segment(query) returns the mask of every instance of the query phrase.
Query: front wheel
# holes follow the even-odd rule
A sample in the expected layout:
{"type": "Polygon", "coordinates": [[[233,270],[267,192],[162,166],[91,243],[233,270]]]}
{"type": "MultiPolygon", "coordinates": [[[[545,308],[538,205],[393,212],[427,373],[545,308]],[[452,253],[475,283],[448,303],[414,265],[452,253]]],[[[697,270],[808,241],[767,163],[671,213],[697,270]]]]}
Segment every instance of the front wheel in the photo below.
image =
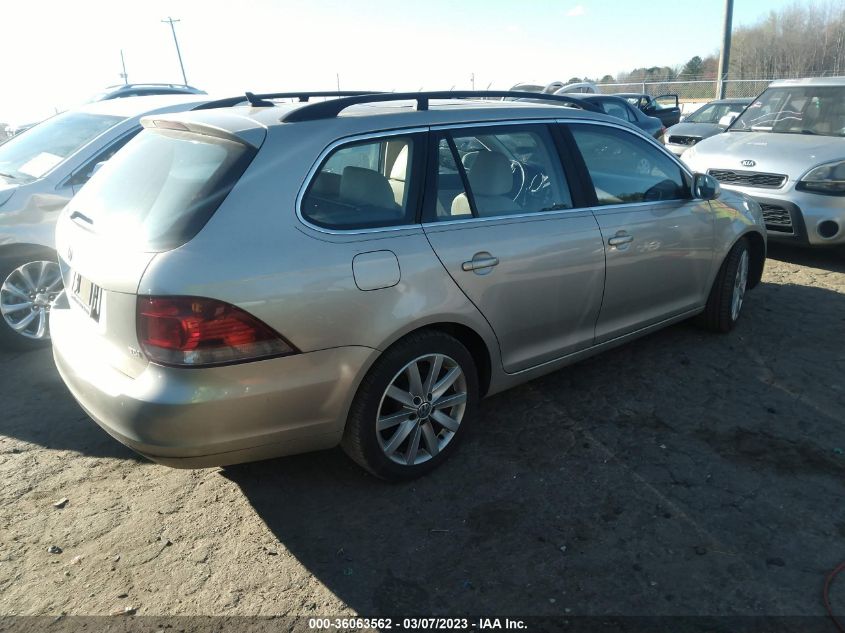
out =
{"type": "Polygon", "coordinates": [[[62,280],[58,262],[46,258],[46,255],[15,256],[0,263],[0,345],[8,349],[27,350],[38,348],[49,343],[49,313],[53,300],[62,292],[62,280]]]}
{"type": "Polygon", "coordinates": [[[704,311],[698,319],[698,323],[708,330],[719,332],[728,332],[732,330],[739,318],[747,289],[750,255],[746,239],[742,238],[734,245],[721,266],[713,285],[704,311]]]}
{"type": "Polygon", "coordinates": [[[424,331],[410,336],[391,346],[373,366],[364,379],[353,402],[341,445],[351,458],[374,475],[387,480],[411,479],[423,475],[437,466],[453,452],[475,414],[478,400],[478,377],[472,356],[458,340],[442,332],[424,331]]]}

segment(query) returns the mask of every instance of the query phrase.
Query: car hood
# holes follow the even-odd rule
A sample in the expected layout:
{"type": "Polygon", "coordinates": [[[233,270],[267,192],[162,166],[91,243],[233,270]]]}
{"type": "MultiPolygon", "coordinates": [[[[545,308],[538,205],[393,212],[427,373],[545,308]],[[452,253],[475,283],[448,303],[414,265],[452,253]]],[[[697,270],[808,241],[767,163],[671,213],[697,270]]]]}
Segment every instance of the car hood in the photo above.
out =
{"type": "Polygon", "coordinates": [[[726,128],[717,124],[709,123],[682,122],[668,128],[666,135],[674,135],[689,136],[701,138],[706,138],[722,132],[726,128]]]}
{"type": "Polygon", "coordinates": [[[684,159],[694,170],[702,172],[712,168],[744,170],[782,174],[786,174],[790,180],[797,180],[810,169],[824,163],[845,159],[845,140],[835,137],[759,132],[727,132],[703,140],[684,154],[684,159]],[[753,165],[742,165],[745,160],[755,161],[753,165]]]}

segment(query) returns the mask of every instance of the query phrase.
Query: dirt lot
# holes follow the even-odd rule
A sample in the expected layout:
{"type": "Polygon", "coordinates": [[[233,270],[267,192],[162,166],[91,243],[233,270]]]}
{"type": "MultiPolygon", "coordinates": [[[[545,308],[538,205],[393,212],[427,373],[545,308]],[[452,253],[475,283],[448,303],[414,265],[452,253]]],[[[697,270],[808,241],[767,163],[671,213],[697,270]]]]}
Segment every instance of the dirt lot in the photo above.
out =
{"type": "MultiPolygon", "coordinates": [[[[48,351],[0,357],[0,614],[108,614],[128,606],[142,614],[496,614],[675,614],[820,615],[823,576],[845,557],[845,255],[784,250],[774,249],[762,285],[748,296],[742,323],[731,336],[710,335],[685,323],[485,401],[477,431],[448,464],[425,479],[406,485],[386,485],[364,474],[337,450],[221,470],[176,471],[140,460],[91,423],[64,390],[48,351]],[[52,506],[61,497],[69,500],[62,510],[52,506]]],[[[845,613],[845,577],[834,588],[833,599],[845,613]]]]}

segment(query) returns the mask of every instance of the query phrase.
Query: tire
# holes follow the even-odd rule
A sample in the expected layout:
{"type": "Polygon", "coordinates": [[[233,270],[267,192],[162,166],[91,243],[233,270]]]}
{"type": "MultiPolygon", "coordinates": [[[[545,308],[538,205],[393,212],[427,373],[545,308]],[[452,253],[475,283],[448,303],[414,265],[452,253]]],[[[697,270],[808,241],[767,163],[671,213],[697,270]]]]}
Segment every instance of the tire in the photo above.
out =
{"type": "Polygon", "coordinates": [[[704,312],[697,318],[697,323],[704,328],[716,332],[726,333],[732,330],[739,318],[747,289],[748,271],[750,263],[750,253],[746,238],[741,238],[732,248],[721,265],[708,298],[704,312]]]}
{"type": "Polygon", "coordinates": [[[37,349],[49,345],[49,317],[50,303],[62,290],[62,280],[55,254],[45,251],[3,258],[0,262],[0,348],[22,351],[37,349]]]}
{"type": "Polygon", "coordinates": [[[434,469],[450,455],[467,432],[477,410],[479,395],[477,370],[471,354],[456,338],[438,331],[427,330],[410,335],[391,346],[375,363],[363,380],[351,406],[341,445],[350,458],[377,477],[391,481],[409,480],[420,476],[434,469]],[[414,373],[420,377],[414,387],[414,373]],[[436,371],[435,380],[431,379],[432,370],[436,371]]]}

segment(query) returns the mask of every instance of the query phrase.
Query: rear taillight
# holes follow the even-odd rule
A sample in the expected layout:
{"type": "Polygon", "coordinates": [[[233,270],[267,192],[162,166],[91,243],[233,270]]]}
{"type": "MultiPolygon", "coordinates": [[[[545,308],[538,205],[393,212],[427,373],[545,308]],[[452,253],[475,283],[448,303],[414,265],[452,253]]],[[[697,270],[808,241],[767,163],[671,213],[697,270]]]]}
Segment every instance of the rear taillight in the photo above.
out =
{"type": "Polygon", "coordinates": [[[137,305],[137,323],[139,343],[151,361],[165,365],[188,366],[204,366],[239,362],[296,353],[296,349],[271,328],[243,310],[227,303],[213,299],[181,296],[163,297],[138,296],[137,305]]]}

